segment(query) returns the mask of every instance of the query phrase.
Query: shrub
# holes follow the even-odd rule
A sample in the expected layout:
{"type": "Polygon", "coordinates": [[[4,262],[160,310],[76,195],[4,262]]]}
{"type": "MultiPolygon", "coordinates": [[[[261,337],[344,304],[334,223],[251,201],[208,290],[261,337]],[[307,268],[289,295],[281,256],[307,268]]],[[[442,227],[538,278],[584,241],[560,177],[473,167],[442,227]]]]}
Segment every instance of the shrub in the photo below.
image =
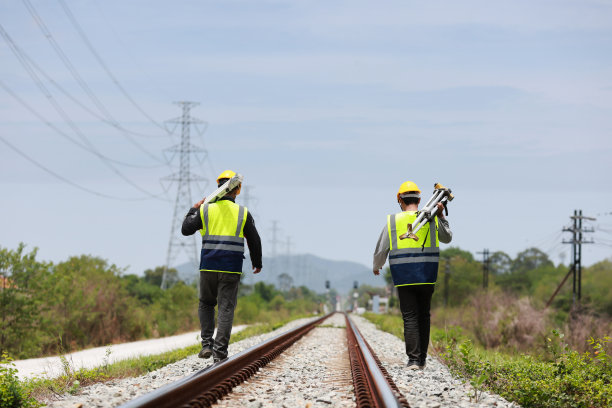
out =
{"type": "Polygon", "coordinates": [[[481,384],[511,401],[515,401],[522,406],[544,408],[561,407],[607,407],[612,405],[612,363],[607,352],[609,337],[589,341],[592,352],[580,353],[570,348],[564,341],[564,335],[553,329],[551,336],[547,338],[548,350],[551,361],[541,361],[531,356],[524,355],[517,357],[500,356],[497,352],[484,354],[475,352],[469,340],[456,345],[451,343],[444,345],[445,352],[440,355],[454,372],[472,379],[482,379],[481,384]]]}
{"type": "Polygon", "coordinates": [[[42,406],[36,400],[31,397],[27,391],[22,386],[17,377],[17,370],[11,358],[4,352],[0,358],[0,406],[7,408],[37,407],[42,406]]]}

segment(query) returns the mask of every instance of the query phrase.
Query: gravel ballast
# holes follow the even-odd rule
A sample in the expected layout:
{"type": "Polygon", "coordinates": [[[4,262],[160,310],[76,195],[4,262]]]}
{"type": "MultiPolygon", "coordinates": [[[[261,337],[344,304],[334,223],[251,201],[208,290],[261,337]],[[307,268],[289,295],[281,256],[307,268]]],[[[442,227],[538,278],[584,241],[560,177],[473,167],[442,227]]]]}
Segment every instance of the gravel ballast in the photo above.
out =
{"type": "MultiPolygon", "coordinates": [[[[264,368],[246,383],[236,387],[237,395],[219,401],[218,406],[227,407],[236,406],[248,408],[267,407],[343,407],[354,406],[348,361],[342,362],[347,356],[344,329],[344,317],[337,313],[298,342],[283,355],[264,368]]],[[[413,408],[458,407],[518,407],[516,403],[511,403],[496,395],[484,392],[477,403],[473,397],[474,391],[469,384],[453,377],[447,368],[430,355],[425,370],[406,370],[406,359],[404,342],[391,334],[377,330],[373,324],[361,317],[351,315],[363,336],[378,356],[400,390],[413,408]]],[[[112,381],[81,388],[78,395],[65,395],[48,402],[48,406],[57,408],[92,407],[114,407],[202,369],[212,364],[212,359],[203,360],[194,355],[142,376],[112,381]]],[[[313,319],[298,319],[270,333],[253,337],[231,344],[229,348],[229,356],[233,355],[275,336],[299,326],[313,319]]]]}

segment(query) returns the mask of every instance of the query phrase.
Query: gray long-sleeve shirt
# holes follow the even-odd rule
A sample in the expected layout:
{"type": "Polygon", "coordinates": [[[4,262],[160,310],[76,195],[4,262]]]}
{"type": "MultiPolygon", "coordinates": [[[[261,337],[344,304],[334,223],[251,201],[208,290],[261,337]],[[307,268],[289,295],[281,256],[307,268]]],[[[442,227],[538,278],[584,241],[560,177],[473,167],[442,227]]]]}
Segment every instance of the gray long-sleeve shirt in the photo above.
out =
{"type": "MultiPolygon", "coordinates": [[[[373,259],[373,270],[376,271],[381,269],[386,262],[388,254],[390,250],[389,234],[388,232],[387,225],[385,225],[378,239],[373,259]]],[[[450,229],[448,221],[444,218],[444,219],[438,217],[438,240],[443,243],[450,243],[452,239],[452,233],[450,229]]]]}

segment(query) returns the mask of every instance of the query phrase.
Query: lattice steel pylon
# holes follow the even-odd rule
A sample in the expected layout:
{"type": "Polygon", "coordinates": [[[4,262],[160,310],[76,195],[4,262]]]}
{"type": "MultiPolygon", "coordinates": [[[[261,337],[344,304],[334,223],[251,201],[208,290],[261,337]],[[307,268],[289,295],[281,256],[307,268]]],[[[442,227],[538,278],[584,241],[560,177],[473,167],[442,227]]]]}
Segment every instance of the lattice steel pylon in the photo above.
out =
{"type": "Polygon", "coordinates": [[[180,231],[185,212],[193,205],[191,193],[191,182],[206,181],[205,178],[192,174],[190,164],[191,155],[201,153],[205,158],[206,150],[191,143],[190,138],[191,125],[205,122],[190,116],[191,108],[199,104],[194,102],[181,101],[175,103],[182,107],[182,116],[166,122],[181,125],[181,138],[180,143],[169,148],[164,151],[173,154],[169,161],[178,153],[179,157],[179,171],[162,179],[162,181],[177,182],[177,192],[172,221],[166,261],[162,279],[161,288],[165,290],[168,286],[168,270],[171,264],[181,252],[185,253],[190,261],[197,265],[199,264],[198,248],[196,238],[183,236],[180,231]]]}

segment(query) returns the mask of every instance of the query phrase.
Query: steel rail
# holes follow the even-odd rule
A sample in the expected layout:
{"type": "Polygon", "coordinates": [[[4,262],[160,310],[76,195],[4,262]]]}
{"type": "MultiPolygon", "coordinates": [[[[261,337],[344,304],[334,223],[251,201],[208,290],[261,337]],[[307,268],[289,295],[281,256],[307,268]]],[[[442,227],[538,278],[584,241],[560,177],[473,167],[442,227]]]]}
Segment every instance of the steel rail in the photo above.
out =
{"type": "Polygon", "coordinates": [[[348,347],[357,405],[358,408],[375,407],[409,407],[408,402],[402,395],[390,376],[384,368],[355,325],[345,312],[347,332],[348,347]]]}
{"type": "Polygon", "coordinates": [[[281,334],[262,343],[239,353],[176,382],[167,385],[124,404],[119,407],[123,408],[138,408],[209,407],[219,399],[231,392],[232,388],[245,381],[320,323],[330,316],[333,312],[313,321],[303,325],[291,331],[281,334]]]}

